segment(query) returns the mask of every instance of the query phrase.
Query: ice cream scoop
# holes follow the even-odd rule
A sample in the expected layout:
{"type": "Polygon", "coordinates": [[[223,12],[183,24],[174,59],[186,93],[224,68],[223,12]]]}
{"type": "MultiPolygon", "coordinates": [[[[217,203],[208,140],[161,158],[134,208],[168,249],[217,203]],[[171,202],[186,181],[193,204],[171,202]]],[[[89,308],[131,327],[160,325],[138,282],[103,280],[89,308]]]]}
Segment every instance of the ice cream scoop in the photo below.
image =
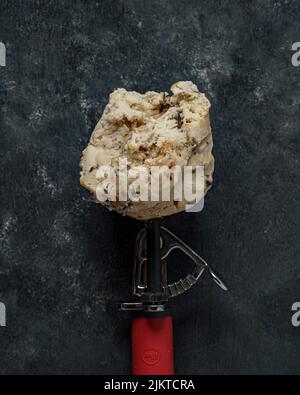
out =
{"type": "Polygon", "coordinates": [[[161,217],[178,213],[189,208],[193,200],[189,199],[186,188],[196,191],[194,205],[201,200],[212,185],[214,166],[214,159],[212,154],[213,142],[209,115],[210,103],[192,82],[178,82],[171,87],[172,94],[151,92],[141,94],[120,89],[113,92],[102,116],[91,137],[90,143],[83,154],[81,162],[81,184],[92,193],[96,201],[110,209],[139,220],[146,220],[145,225],[137,237],[133,277],[133,293],[136,300],[120,304],[121,311],[129,311],[133,312],[132,327],[132,375],[174,375],[173,335],[173,321],[168,306],[169,300],[185,293],[198,283],[205,273],[223,290],[228,291],[227,287],[206,261],[169,230],[161,226],[161,217]],[[193,264],[188,273],[174,282],[168,282],[169,266],[166,261],[174,250],[179,250],[187,256],[193,264]],[[198,169],[202,168],[202,184],[198,184],[198,169]],[[160,173],[157,184],[153,175],[158,168],[160,173]],[[143,193],[152,199],[142,199],[143,193]],[[185,170],[191,170],[191,178],[185,170]],[[169,188],[169,199],[167,193],[169,188]]]}
{"type": "MultiPolygon", "coordinates": [[[[148,193],[154,190],[153,180],[148,178],[152,168],[179,169],[199,166],[203,166],[203,191],[197,195],[197,201],[201,200],[212,185],[214,166],[214,159],[212,154],[213,142],[209,116],[210,102],[198,89],[192,82],[177,82],[171,88],[173,95],[165,93],[148,92],[144,94],[119,89],[113,92],[101,118],[92,135],[89,143],[83,154],[81,162],[81,185],[90,191],[98,202],[110,209],[139,220],[145,220],[167,216],[184,211],[190,203],[184,193],[180,199],[174,192],[179,184],[177,177],[170,175],[170,199],[163,199],[160,188],[155,199],[139,199],[140,189],[144,187],[148,193]],[[125,198],[119,182],[114,187],[112,179],[107,177],[103,168],[108,167],[114,170],[115,180],[121,181],[120,161],[124,162],[127,173],[127,183],[125,187],[125,198]],[[146,180],[137,188],[137,174],[133,171],[142,167],[150,172],[142,177],[146,180]],[[136,199],[129,198],[134,194],[136,199]],[[111,198],[114,194],[115,200],[111,198]]],[[[191,182],[191,189],[199,189],[192,177],[191,182]]],[[[159,186],[163,189],[167,185],[161,178],[159,186]]]]}

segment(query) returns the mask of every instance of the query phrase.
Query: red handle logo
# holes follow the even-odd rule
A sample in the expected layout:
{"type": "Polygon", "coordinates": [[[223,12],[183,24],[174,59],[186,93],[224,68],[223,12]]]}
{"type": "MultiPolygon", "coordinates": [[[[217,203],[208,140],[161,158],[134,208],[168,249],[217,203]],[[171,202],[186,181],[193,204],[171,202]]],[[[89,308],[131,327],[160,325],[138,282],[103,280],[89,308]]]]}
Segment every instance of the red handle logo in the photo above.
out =
{"type": "Polygon", "coordinates": [[[157,350],[153,349],[148,349],[143,352],[143,356],[142,357],[143,361],[146,365],[153,366],[160,362],[161,357],[161,353],[157,350]]]}

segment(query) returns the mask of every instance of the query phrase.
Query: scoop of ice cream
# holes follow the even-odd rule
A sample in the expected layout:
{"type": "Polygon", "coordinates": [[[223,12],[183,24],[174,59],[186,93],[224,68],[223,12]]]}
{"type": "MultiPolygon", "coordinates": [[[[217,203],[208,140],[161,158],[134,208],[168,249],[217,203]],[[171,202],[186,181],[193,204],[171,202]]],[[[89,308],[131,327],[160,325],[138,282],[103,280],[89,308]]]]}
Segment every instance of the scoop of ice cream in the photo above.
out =
{"type": "MultiPolygon", "coordinates": [[[[132,170],[141,168],[148,169],[159,168],[172,169],[176,167],[182,169],[188,166],[204,166],[204,186],[202,196],[198,196],[198,200],[202,199],[212,184],[212,179],[214,168],[214,159],[212,153],[213,143],[209,115],[210,103],[203,93],[191,82],[178,82],[171,87],[173,94],[150,92],[144,94],[118,89],[111,94],[109,102],[102,116],[91,137],[90,143],[83,153],[81,164],[81,185],[90,191],[94,196],[96,201],[110,209],[139,220],[155,218],[171,215],[185,210],[190,204],[184,196],[180,199],[173,194],[176,182],[171,174],[171,198],[166,201],[160,197],[154,201],[147,201],[139,200],[137,195],[141,193],[136,186],[137,173],[132,170]],[[126,192],[131,196],[133,188],[137,199],[127,197],[121,198],[120,182],[121,177],[120,166],[120,160],[124,161],[127,172],[126,192]],[[118,187],[112,187],[112,180],[103,170],[103,166],[114,168],[118,187]],[[100,191],[106,195],[103,200],[100,191]],[[117,199],[109,199],[114,195],[117,199]]],[[[142,188],[145,184],[148,191],[154,188],[148,177],[144,184],[140,182],[142,188]]],[[[159,187],[164,188],[162,178],[159,187]]],[[[192,179],[193,188],[196,181],[192,179]]]]}

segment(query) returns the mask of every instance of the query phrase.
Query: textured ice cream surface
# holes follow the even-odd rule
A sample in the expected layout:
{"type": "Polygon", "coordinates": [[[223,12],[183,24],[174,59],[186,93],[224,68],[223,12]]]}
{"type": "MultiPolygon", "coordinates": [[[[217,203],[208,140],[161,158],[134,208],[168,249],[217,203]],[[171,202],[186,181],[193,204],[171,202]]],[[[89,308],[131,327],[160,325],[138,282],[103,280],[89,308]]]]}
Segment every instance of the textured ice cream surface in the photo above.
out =
{"type": "MultiPolygon", "coordinates": [[[[92,135],[88,146],[83,153],[81,164],[81,185],[90,191],[98,202],[97,195],[97,187],[106,180],[100,179],[98,170],[102,166],[110,166],[115,168],[118,174],[119,159],[127,159],[128,170],[141,166],[148,168],[165,166],[170,169],[176,166],[183,168],[187,166],[203,166],[205,178],[204,195],[211,186],[214,167],[214,159],[212,153],[213,143],[209,116],[210,102],[198,89],[192,82],[177,82],[171,88],[173,95],[165,93],[148,92],[144,94],[119,89],[113,92],[102,116],[92,135]]],[[[183,199],[179,201],[144,201],[134,202],[130,200],[124,201],[101,201],[107,208],[140,220],[148,219],[171,215],[186,210],[187,202],[183,199]]],[[[129,179],[129,188],[134,179],[129,179]]]]}

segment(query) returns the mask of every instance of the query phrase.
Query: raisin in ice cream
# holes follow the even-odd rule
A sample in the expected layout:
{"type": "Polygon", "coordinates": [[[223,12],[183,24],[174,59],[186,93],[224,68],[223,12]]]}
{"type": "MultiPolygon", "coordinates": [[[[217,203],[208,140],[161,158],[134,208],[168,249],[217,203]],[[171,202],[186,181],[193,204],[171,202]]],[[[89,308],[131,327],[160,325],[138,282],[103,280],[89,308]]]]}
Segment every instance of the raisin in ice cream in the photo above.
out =
{"type": "MultiPolygon", "coordinates": [[[[148,168],[165,166],[170,169],[175,166],[183,168],[187,166],[204,166],[204,185],[202,198],[211,186],[214,167],[214,159],[212,153],[213,143],[209,116],[210,102],[198,89],[192,82],[177,82],[170,88],[173,94],[150,92],[144,94],[118,89],[112,93],[101,119],[93,132],[88,146],[83,153],[81,164],[81,185],[90,191],[98,202],[110,209],[139,220],[143,220],[172,215],[186,210],[188,202],[184,198],[179,201],[172,198],[168,201],[136,201],[119,199],[118,194],[115,202],[108,199],[99,201],[97,189],[101,183],[108,183],[103,174],[99,177],[99,167],[108,166],[116,169],[117,175],[120,161],[126,159],[128,170],[141,166],[148,168]]],[[[135,180],[129,177],[128,190],[131,184],[135,180]]],[[[109,193],[109,184],[105,190],[109,193]]]]}

